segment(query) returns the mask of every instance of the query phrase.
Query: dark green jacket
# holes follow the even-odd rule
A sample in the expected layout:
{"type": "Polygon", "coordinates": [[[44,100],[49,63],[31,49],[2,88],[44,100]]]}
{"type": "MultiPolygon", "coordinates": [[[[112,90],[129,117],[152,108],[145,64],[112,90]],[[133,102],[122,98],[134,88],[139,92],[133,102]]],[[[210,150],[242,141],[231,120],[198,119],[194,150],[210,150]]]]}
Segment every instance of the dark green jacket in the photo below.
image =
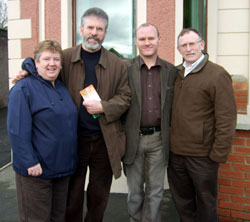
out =
{"type": "MultiPolygon", "coordinates": [[[[123,161],[126,164],[132,164],[135,158],[136,153],[139,146],[139,138],[141,115],[141,82],[139,62],[139,57],[137,57],[127,62],[129,81],[129,85],[131,90],[132,96],[131,104],[126,116],[125,124],[126,140],[126,152],[123,161]]],[[[173,89],[175,80],[177,76],[177,69],[171,64],[159,58],[159,60],[161,67],[160,75],[161,77],[161,127],[163,146],[165,155],[166,163],[167,165],[169,154],[169,143],[170,123],[171,111],[172,107],[173,95],[173,89]]]]}

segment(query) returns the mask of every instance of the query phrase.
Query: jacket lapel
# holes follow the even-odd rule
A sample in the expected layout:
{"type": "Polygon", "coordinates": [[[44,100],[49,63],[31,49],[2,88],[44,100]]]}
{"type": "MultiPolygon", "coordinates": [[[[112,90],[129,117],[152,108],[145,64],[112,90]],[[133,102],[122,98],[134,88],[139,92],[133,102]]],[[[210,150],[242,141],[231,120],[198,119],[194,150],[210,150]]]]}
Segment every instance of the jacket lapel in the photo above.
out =
{"type": "Polygon", "coordinates": [[[169,83],[169,71],[164,67],[166,66],[162,64],[160,60],[161,68],[160,74],[161,80],[161,113],[163,113],[163,109],[166,101],[166,96],[167,90],[169,83]]]}
{"type": "Polygon", "coordinates": [[[137,57],[134,64],[132,65],[131,70],[131,76],[132,82],[134,86],[133,86],[136,93],[136,94],[139,104],[140,110],[141,108],[141,80],[140,71],[138,73],[138,70],[140,70],[139,63],[138,57],[137,57]]]}

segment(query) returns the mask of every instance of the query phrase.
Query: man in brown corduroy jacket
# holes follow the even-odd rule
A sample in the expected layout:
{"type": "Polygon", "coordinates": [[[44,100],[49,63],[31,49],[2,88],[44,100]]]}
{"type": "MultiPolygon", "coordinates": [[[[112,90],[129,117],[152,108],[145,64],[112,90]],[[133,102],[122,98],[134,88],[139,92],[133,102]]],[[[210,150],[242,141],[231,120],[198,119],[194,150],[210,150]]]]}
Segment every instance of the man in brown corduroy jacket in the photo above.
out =
{"type": "Polygon", "coordinates": [[[185,60],[175,83],[171,125],[171,133],[170,162],[168,170],[169,183],[171,192],[178,212],[182,222],[217,222],[217,208],[216,204],[217,196],[217,175],[219,163],[225,162],[231,146],[236,124],[236,108],[232,86],[232,81],[230,76],[224,68],[208,60],[208,55],[203,53],[205,43],[198,31],[194,29],[185,29],[178,35],[178,50],[185,60]]]}

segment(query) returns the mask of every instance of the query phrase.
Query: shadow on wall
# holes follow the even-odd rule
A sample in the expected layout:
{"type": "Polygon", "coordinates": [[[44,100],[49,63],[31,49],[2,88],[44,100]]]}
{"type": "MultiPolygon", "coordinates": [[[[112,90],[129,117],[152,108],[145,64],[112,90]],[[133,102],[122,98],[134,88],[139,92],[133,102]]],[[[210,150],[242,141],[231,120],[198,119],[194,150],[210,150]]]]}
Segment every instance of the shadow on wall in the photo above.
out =
{"type": "Polygon", "coordinates": [[[8,101],[9,83],[8,72],[8,44],[7,31],[2,29],[0,29],[0,169],[11,161],[11,151],[8,137],[7,133],[6,124],[7,111],[8,101]]]}
{"type": "Polygon", "coordinates": [[[0,109],[5,108],[7,107],[8,101],[9,84],[8,71],[8,44],[7,31],[2,29],[0,29],[0,71],[0,109]]]}

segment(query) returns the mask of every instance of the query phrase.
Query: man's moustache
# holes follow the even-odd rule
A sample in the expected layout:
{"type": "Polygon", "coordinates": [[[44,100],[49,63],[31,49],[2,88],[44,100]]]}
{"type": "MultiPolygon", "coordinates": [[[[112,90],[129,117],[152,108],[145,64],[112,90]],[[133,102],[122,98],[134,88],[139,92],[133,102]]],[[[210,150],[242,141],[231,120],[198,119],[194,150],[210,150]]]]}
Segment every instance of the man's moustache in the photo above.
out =
{"type": "Polygon", "coordinates": [[[94,36],[89,36],[87,39],[87,40],[92,39],[97,40],[99,43],[100,39],[98,37],[94,36]]]}

